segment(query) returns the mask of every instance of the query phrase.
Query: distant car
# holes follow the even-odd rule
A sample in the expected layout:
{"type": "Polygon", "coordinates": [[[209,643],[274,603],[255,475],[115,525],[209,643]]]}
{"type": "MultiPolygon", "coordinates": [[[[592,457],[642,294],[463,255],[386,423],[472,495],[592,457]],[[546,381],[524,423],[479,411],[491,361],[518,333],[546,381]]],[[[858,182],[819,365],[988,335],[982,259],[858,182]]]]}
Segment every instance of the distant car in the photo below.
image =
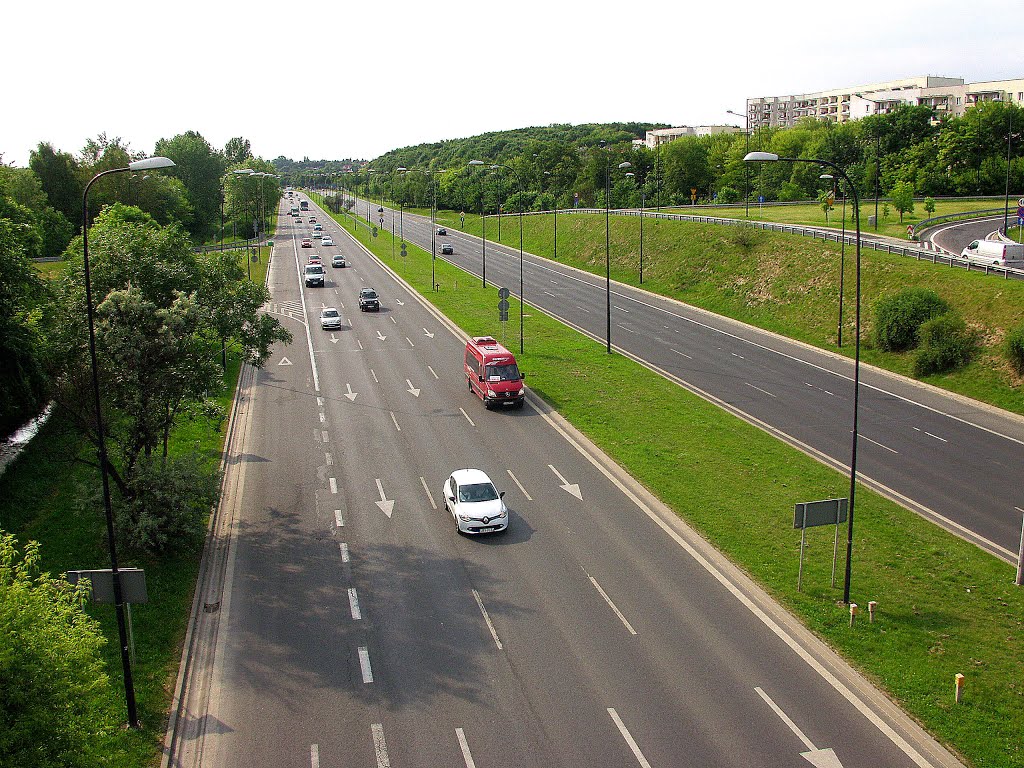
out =
{"type": "Polygon", "coordinates": [[[341,317],[337,309],[332,307],[325,307],[320,314],[320,321],[322,329],[326,330],[333,329],[340,329],[342,325],[341,317]]]}
{"type": "Polygon", "coordinates": [[[317,220],[315,216],[310,216],[309,219],[309,221],[311,224],[316,223],[317,220]]]}
{"type": "Polygon", "coordinates": [[[302,222],[301,216],[300,218],[298,214],[295,214],[295,223],[297,224],[301,224],[302,222]]]}
{"type": "Polygon", "coordinates": [[[445,482],[442,491],[444,509],[451,514],[460,533],[474,534],[503,531],[507,529],[509,520],[508,510],[503,501],[504,492],[498,492],[489,478],[483,471],[476,469],[463,469],[454,471],[445,482]]]}
{"type": "Polygon", "coordinates": [[[441,246],[441,255],[454,255],[454,249],[452,243],[443,243],[441,246]]]}
{"type": "Polygon", "coordinates": [[[312,235],[314,239],[320,239],[323,237],[323,233],[319,231],[315,231],[312,235]]]}
{"type": "Polygon", "coordinates": [[[316,223],[314,219],[310,219],[310,223],[313,224],[313,230],[316,231],[322,231],[323,228],[321,224],[317,223],[316,223]]]}
{"type": "Polygon", "coordinates": [[[316,254],[311,254],[308,259],[307,264],[318,264],[322,265],[322,260],[320,256],[316,254]]]}
{"type": "Polygon", "coordinates": [[[340,254],[337,254],[332,257],[331,265],[335,268],[342,268],[346,267],[346,261],[344,256],[340,254]]]}
{"type": "Polygon", "coordinates": [[[379,311],[380,307],[378,294],[371,288],[362,288],[359,294],[359,305],[360,311],[379,311]]]}
{"type": "Polygon", "coordinates": [[[446,228],[442,227],[438,227],[435,233],[439,236],[446,236],[447,232],[446,228]]]}
{"type": "Polygon", "coordinates": [[[332,237],[328,235],[323,235],[321,245],[326,246],[333,246],[334,242],[332,237]]]}
{"type": "Polygon", "coordinates": [[[302,238],[301,243],[301,248],[313,248],[313,242],[312,238],[302,238]]]}

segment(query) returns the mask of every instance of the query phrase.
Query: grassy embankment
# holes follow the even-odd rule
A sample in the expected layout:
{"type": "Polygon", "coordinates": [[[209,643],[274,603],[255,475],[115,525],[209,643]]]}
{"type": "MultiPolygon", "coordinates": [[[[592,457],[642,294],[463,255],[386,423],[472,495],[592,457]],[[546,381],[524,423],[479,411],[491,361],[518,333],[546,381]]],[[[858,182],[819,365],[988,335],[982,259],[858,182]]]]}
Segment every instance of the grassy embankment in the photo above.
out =
{"type": "MultiPolygon", "coordinates": [[[[1024,593],[1013,585],[1013,569],[865,488],[858,491],[852,598],[863,607],[870,600],[879,601],[878,619],[850,628],[841,590],[829,587],[833,536],[829,530],[811,530],[803,593],[796,590],[799,534],[791,528],[793,503],[846,494],[846,478],[621,356],[604,354],[604,347],[527,307],[526,353],[519,358],[531,387],[686,520],[760,582],[803,621],[973,766],[1024,767],[1024,593]],[[954,674],[967,675],[966,695],[960,705],[953,704],[954,674]]],[[[699,263],[671,269],[662,261],[651,277],[678,283],[710,304],[738,308],[766,323],[775,314],[766,301],[779,290],[796,259],[762,257],[744,258],[718,242],[728,231],[715,227],[671,235],[699,263]],[[702,237],[715,245],[709,249],[693,245],[702,237]]],[[[435,264],[440,291],[431,293],[429,255],[410,245],[408,259],[391,258],[390,231],[371,239],[363,225],[355,227],[356,236],[468,333],[496,333],[495,293],[439,259],[435,264]]],[[[583,218],[559,218],[560,257],[563,232],[579,242],[577,259],[595,266],[594,227],[583,218]]],[[[782,304],[781,330],[801,330],[804,336],[827,335],[825,320],[806,328],[798,320],[800,307],[782,304]]],[[[776,247],[823,255],[821,243],[765,238],[758,250],[776,247]]],[[[867,267],[876,276],[918,266],[911,262],[880,260],[867,267]]],[[[806,293],[791,288],[782,297],[801,305],[806,293]]],[[[531,251],[539,247],[542,235],[530,229],[531,251]]],[[[631,231],[616,229],[617,249],[631,231]]],[[[352,219],[340,214],[339,220],[352,232],[352,219]]],[[[821,285],[806,289],[820,301],[821,285]]],[[[985,276],[959,275],[970,283],[985,276]]],[[[599,252],[603,264],[603,227],[599,252]]],[[[510,316],[519,311],[513,298],[510,316]]]]}
{"type": "MultiPolygon", "coordinates": [[[[170,558],[140,558],[120,552],[120,566],[145,568],[149,604],[132,606],[136,661],[133,669],[139,714],[144,728],[131,732],[118,727],[125,721],[124,692],[116,621],[113,606],[90,604],[86,610],[99,621],[108,641],[104,655],[111,680],[112,700],[109,721],[96,724],[96,731],[104,733],[103,751],[111,768],[137,768],[159,764],[166,719],[197,576],[200,552],[183,553],[170,558]]],[[[0,528],[17,536],[21,545],[32,539],[40,542],[44,570],[56,575],[70,569],[109,568],[97,468],[74,461],[74,457],[93,461],[94,454],[57,412],[0,478],[0,528]]],[[[185,421],[174,431],[171,446],[172,453],[192,452],[207,458],[213,468],[219,461],[225,434],[214,431],[206,421],[185,421]]],[[[239,357],[230,355],[217,401],[225,409],[230,407],[240,366],[239,357]]],[[[258,262],[251,263],[253,281],[264,282],[270,248],[263,248],[258,262]]],[[[64,267],[63,261],[37,264],[43,274],[54,279],[64,267]]]]}
{"type": "MultiPolygon", "coordinates": [[[[781,233],[744,230],[752,238],[749,249],[737,245],[737,227],[685,222],[646,220],[644,224],[644,288],[788,337],[853,357],[855,260],[852,246],[846,248],[844,289],[843,348],[837,348],[840,245],[781,233]]],[[[913,353],[894,354],[875,349],[871,343],[874,303],[910,284],[933,289],[980,332],[983,346],[973,362],[961,370],[925,377],[923,381],[1024,415],[1024,381],[1014,373],[1001,354],[1006,332],[1024,322],[1024,281],[1010,280],[864,249],[862,253],[862,361],[908,376],[912,374],[913,353]]],[[[558,216],[558,261],[603,276],[605,267],[604,215],[595,214],[563,214],[558,216]]],[[[614,280],[633,285],[639,285],[639,218],[611,216],[611,275],[614,280]]],[[[549,258],[553,256],[553,221],[550,215],[523,216],[525,250],[549,258]]],[[[519,248],[518,216],[508,215],[502,221],[502,243],[519,248]]],[[[438,223],[458,230],[460,217],[454,212],[442,211],[438,223]]],[[[480,235],[480,216],[468,214],[464,230],[480,235]]],[[[496,239],[497,229],[494,217],[487,217],[487,238],[496,239]]]]}

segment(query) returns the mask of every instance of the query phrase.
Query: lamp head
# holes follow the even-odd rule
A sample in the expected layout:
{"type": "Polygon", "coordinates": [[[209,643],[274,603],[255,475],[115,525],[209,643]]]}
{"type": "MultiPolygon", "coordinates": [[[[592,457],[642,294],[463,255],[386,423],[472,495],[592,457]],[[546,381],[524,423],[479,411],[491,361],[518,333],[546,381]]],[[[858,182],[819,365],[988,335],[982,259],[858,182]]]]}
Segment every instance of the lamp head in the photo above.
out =
{"type": "Polygon", "coordinates": [[[627,168],[632,167],[632,165],[629,161],[625,161],[617,165],[618,169],[623,169],[627,168]]]}
{"type": "Polygon", "coordinates": [[[760,151],[755,151],[753,152],[747,153],[743,159],[746,162],[775,162],[779,160],[779,155],[772,153],[760,151]]]}
{"type": "Polygon", "coordinates": [[[486,163],[480,160],[475,159],[470,161],[469,160],[468,165],[473,166],[482,166],[486,163]]]}
{"type": "Polygon", "coordinates": [[[150,157],[135,161],[129,163],[129,170],[134,171],[149,170],[163,168],[174,167],[175,163],[170,158],[159,156],[150,157]]]}

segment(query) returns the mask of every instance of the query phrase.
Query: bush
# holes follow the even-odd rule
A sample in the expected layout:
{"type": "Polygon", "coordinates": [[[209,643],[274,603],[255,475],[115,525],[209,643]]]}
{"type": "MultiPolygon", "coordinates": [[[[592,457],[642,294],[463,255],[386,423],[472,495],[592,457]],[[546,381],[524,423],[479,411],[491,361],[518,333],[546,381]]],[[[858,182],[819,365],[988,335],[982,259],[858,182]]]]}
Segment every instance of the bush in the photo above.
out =
{"type": "Polygon", "coordinates": [[[1024,375],[1024,324],[1010,331],[1005,341],[1004,348],[1004,353],[1011,365],[1019,375],[1024,375]]]}
{"type": "Polygon", "coordinates": [[[206,471],[190,456],[164,461],[158,458],[144,460],[134,470],[128,484],[128,494],[115,511],[119,538],[124,546],[134,551],[158,553],[196,548],[203,540],[206,518],[219,496],[219,473],[206,471]]]}
{"type": "Polygon", "coordinates": [[[734,203],[743,199],[740,191],[730,186],[722,186],[717,193],[717,203],[724,204],[734,203]]]}
{"type": "Polygon", "coordinates": [[[919,341],[919,329],[923,323],[934,317],[944,314],[950,310],[949,305],[932,290],[911,287],[890,296],[883,297],[875,304],[875,345],[882,350],[898,352],[915,348],[919,341]]]}
{"type": "Polygon", "coordinates": [[[745,255],[749,255],[760,242],[762,238],[759,231],[748,225],[741,225],[734,227],[730,234],[730,241],[739,251],[745,255]]]}
{"type": "Polygon", "coordinates": [[[919,328],[920,348],[914,359],[914,376],[921,376],[949,371],[966,365],[971,359],[978,346],[979,338],[977,332],[967,328],[963,319],[956,312],[947,312],[923,323],[919,328]]]}

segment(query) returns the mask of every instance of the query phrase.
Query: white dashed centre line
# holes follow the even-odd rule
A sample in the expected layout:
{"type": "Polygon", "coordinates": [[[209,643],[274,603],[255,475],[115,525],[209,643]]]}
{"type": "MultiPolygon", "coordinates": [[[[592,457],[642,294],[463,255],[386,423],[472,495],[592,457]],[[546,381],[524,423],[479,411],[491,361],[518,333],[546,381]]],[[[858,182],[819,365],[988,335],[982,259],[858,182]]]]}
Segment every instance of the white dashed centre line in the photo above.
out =
{"type": "Polygon", "coordinates": [[[469,423],[474,427],[476,426],[475,424],[464,409],[460,407],[460,410],[469,423]]]}
{"type": "Polygon", "coordinates": [[[467,768],[476,768],[475,763],[473,759],[465,736],[462,728],[456,728],[456,735],[460,745],[467,768]]]}
{"type": "Polygon", "coordinates": [[[731,355],[736,357],[740,359],[744,359],[746,358],[736,353],[730,353],[731,355]]]}
{"type": "Polygon", "coordinates": [[[325,423],[326,419],[324,412],[319,414],[319,419],[321,423],[325,423]]]}
{"type": "MultiPolygon", "coordinates": [[[[367,647],[361,645],[358,649],[358,655],[362,674],[363,682],[368,684],[373,682],[372,670],[367,647]]],[[[379,755],[378,757],[378,764],[380,764],[379,755]]]]}
{"type": "Polygon", "coordinates": [[[350,563],[350,557],[348,544],[343,542],[339,544],[341,557],[343,563],[350,563]]]}
{"type": "Polygon", "coordinates": [[[616,725],[627,744],[630,748],[638,762],[644,768],[651,768],[650,764],[643,755],[636,742],[631,735],[614,708],[608,708],[608,712],[616,725]]]}
{"type": "Polygon", "coordinates": [[[334,510],[335,522],[337,527],[344,527],[344,523],[341,509],[337,509],[339,510],[334,510]]]}
{"type": "Polygon", "coordinates": [[[590,575],[589,579],[592,584],[598,591],[605,601],[627,629],[631,635],[637,635],[637,633],[625,617],[615,605],[597,581],[590,575]]]}
{"type": "Polygon", "coordinates": [[[397,325],[397,321],[395,317],[393,316],[390,318],[393,323],[397,325]]]}
{"type": "Polygon", "coordinates": [[[670,348],[670,352],[671,351],[675,353],[688,359],[694,359],[689,355],[673,348],[670,348]]]}
{"type": "Polygon", "coordinates": [[[394,412],[390,412],[390,414],[397,431],[401,431],[401,428],[398,423],[395,415],[394,412]]]}
{"type": "Polygon", "coordinates": [[[378,378],[372,368],[370,371],[373,378],[375,382],[379,384],[379,382],[378,378]]]}
{"type": "Polygon", "coordinates": [[[424,478],[420,476],[421,483],[433,509],[438,509],[435,502],[424,478]]]}
{"type": "Polygon", "coordinates": [[[933,438],[942,441],[940,442],[948,443],[948,440],[945,439],[926,431],[925,430],[925,434],[933,438]]]}
{"type": "Polygon", "coordinates": [[[329,441],[329,436],[327,431],[322,431],[321,433],[322,439],[324,443],[328,443],[329,441]]]}
{"type": "Polygon", "coordinates": [[[761,388],[747,382],[746,381],[746,385],[760,392],[773,398],[777,398],[777,396],[761,388]]]}
{"type": "Polygon", "coordinates": [[[326,452],[325,457],[326,461],[326,465],[329,466],[333,465],[333,459],[332,454],[326,452]]]}
{"type": "Polygon", "coordinates": [[[332,477],[328,479],[329,481],[330,490],[332,494],[337,494],[337,483],[336,478],[332,477]]]}
{"type": "Polygon", "coordinates": [[[362,617],[359,604],[357,592],[355,588],[348,588],[348,599],[349,597],[351,615],[354,620],[361,620],[362,617]]]}
{"type": "Polygon", "coordinates": [[[320,764],[318,744],[312,744],[310,750],[311,768],[319,768],[320,764]]]}
{"type": "MultiPolygon", "coordinates": [[[[898,454],[899,452],[885,445],[871,439],[867,437],[862,434],[859,434],[859,438],[865,440],[882,448],[894,454],[898,454]]],[[[852,434],[852,431],[849,433],[852,434]]]]}
{"type": "Polygon", "coordinates": [[[390,763],[386,744],[382,724],[377,723],[371,725],[371,730],[373,738],[375,754],[376,756],[377,768],[390,768],[390,763]]]}
{"type": "Polygon", "coordinates": [[[532,497],[530,495],[523,486],[510,469],[506,470],[513,481],[519,488],[523,494],[528,500],[532,501],[532,497]]]}
{"type": "Polygon", "coordinates": [[[431,366],[427,365],[428,369],[437,381],[439,378],[435,371],[433,370],[431,366]]]}
{"type": "Polygon", "coordinates": [[[618,310],[622,311],[626,313],[630,313],[630,311],[622,307],[615,305],[613,305],[614,308],[618,310]]]}
{"type": "Polygon", "coordinates": [[[485,608],[480,595],[474,588],[472,592],[492,637],[498,649],[502,651],[503,647],[502,644],[497,634],[494,626],[485,608]]]}
{"type": "Polygon", "coordinates": [[[579,306],[577,306],[577,309],[587,313],[590,313],[590,310],[587,309],[579,306]]]}

